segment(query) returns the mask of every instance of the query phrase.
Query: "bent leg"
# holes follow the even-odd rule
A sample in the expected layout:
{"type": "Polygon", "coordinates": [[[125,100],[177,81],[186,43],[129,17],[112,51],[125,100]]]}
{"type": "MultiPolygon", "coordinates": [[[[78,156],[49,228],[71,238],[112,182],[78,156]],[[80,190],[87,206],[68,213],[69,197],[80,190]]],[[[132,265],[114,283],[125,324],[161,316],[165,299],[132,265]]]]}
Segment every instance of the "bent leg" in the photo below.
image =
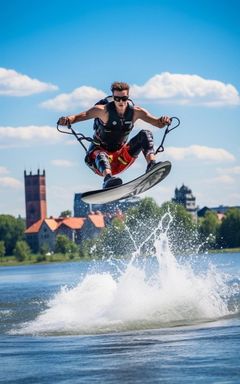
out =
{"type": "Polygon", "coordinates": [[[109,157],[106,152],[101,151],[100,150],[95,158],[95,164],[98,171],[104,176],[108,173],[111,173],[111,166],[109,161],[109,157]]]}
{"type": "Polygon", "coordinates": [[[156,163],[155,158],[154,148],[153,135],[151,131],[147,130],[141,130],[137,135],[130,140],[129,145],[129,154],[134,157],[137,157],[142,150],[148,164],[146,171],[147,172],[154,167],[156,163]]]}
{"type": "Polygon", "coordinates": [[[141,151],[142,151],[146,159],[147,159],[153,155],[154,157],[154,145],[152,132],[148,130],[141,130],[140,132],[129,141],[129,154],[134,157],[137,157],[141,151]]]}
{"type": "Polygon", "coordinates": [[[107,174],[111,174],[111,167],[108,154],[103,149],[91,144],[86,155],[85,159],[85,163],[96,173],[101,176],[105,176],[107,174]]]}
{"type": "Polygon", "coordinates": [[[123,184],[120,178],[112,177],[112,170],[111,168],[109,155],[102,149],[97,148],[97,149],[93,148],[93,150],[88,152],[86,158],[85,156],[85,161],[86,163],[93,171],[99,175],[104,177],[103,189],[104,188],[108,188],[123,184]]]}
{"type": "Polygon", "coordinates": [[[103,189],[104,188],[109,188],[117,186],[122,184],[122,179],[121,179],[117,177],[112,177],[112,172],[109,157],[106,152],[100,151],[97,155],[95,159],[95,163],[98,170],[104,177],[103,189]]]}

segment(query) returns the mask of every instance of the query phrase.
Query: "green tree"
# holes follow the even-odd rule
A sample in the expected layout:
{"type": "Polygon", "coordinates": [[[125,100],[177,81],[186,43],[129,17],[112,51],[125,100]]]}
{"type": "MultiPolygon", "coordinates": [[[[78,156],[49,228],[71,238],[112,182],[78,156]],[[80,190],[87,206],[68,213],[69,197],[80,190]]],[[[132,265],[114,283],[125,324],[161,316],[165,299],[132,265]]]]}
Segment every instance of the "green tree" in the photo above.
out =
{"type": "Polygon", "coordinates": [[[6,250],[5,247],[4,241],[0,241],[0,258],[3,258],[5,255],[6,250]]]}
{"type": "Polygon", "coordinates": [[[153,198],[145,197],[147,198],[141,199],[141,200],[139,204],[135,207],[134,208],[130,208],[127,212],[127,218],[128,224],[134,226],[136,225],[136,221],[145,222],[150,220],[159,218],[160,212],[160,208],[153,198]]]}
{"type": "Polygon", "coordinates": [[[61,212],[59,217],[65,218],[66,217],[71,217],[72,215],[72,214],[71,210],[66,210],[61,212]]]}
{"type": "Polygon", "coordinates": [[[197,251],[199,247],[199,238],[196,221],[191,214],[187,212],[185,208],[181,205],[169,202],[163,204],[160,208],[152,198],[143,198],[137,206],[128,210],[123,221],[119,219],[114,219],[102,232],[99,237],[94,240],[90,247],[87,243],[83,242],[80,246],[80,255],[90,254],[96,257],[100,257],[104,256],[108,257],[112,255],[119,256],[131,255],[133,251],[137,251],[143,255],[151,255],[155,250],[155,243],[156,237],[162,232],[166,232],[171,243],[171,249],[176,253],[187,252],[191,253],[197,251]]]}
{"type": "Polygon", "coordinates": [[[128,210],[127,213],[125,222],[128,234],[128,246],[125,248],[128,250],[128,254],[135,250],[139,248],[140,253],[145,254],[151,252],[154,242],[154,237],[150,238],[147,242],[143,243],[151,234],[158,225],[161,215],[161,209],[155,201],[154,199],[148,197],[141,200],[139,204],[135,207],[128,210]]]}
{"type": "Polygon", "coordinates": [[[73,248],[76,252],[76,248],[74,243],[65,235],[58,235],[56,239],[55,252],[58,253],[58,252],[61,253],[65,254],[70,253],[73,251],[73,248]]]}
{"type": "Polygon", "coordinates": [[[177,254],[182,253],[189,253],[196,252],[198,249],[200,244],[198,231],[196,222],[191,214],[187,211],[183,205],[170,202],[166,202],[161,207],[161,224],[160,226],[162,231],[167,231],[168,238],[169,238],[172,251],[177,254]]]}
{"type": "Polygon", "coordinates": [[[81,243],[79,246],[79,256],[82,258],[88,258],[91,256],[99,256],[97,255],[96,254],[96,247],[97,239],[95,238],[93,239],[88,239],[81,241],[81,243]]]}
{"type": "Polygon", "coordinates": [[[6,254],[8,255],[12,255],[17,242],[24,239],[24,231],[25,229],[23,220],[20,218],[16,218],[10,215],[0,215],[0,240],[4,242],[6,250],[6,254]]]}
{"type": "Polygon", "coordinates": [[[24,261],[26,257],[30,255],[30,249],[26,241],[17,241],[14,250],[14,255],[19,262],[20,262],[24,261]]]}
{"type": "Polygon", "coordinates": [[[68,252],[71,254],[71,258],[75,257],[74,256],[74,254],[77,254],[79,249],[78,245],[74,242],[72,241],[71,240],[69,244],[69,248],[68,252]]]}
{"type": "Polygon", "coordinates": [[[188,212],[186,210],[184,206],[171,202],[166,202],[159,207],[155,201],[151,198],[144,198],[141,202],[139,206],[128,211],[126,223],[135,241],[135,245],[140,246],[142,243],[141,253],[152,253],[154,250],[155,237],[150,235],[154,233],[154,230],[157,236],[162,232],[167,231],[168,238],[170,241],[172,251],[176,253],[187,252],[192,252],[199,244],[197,227],[192,215],[188,212]],[[144,244],[143,243],[147,238],[148,239],[144,244]]]}
{"type": "Polygon", "coordinates": [[[106,227],[96,241],[95,246],[94,253],[92,250],[92,254],[97,257],[109,257],[113,255],[117,256],[121,256],[125,255],[129,253],[129,247],[133,243],[130,241],[129,234],[127,233],[125,224],[119,218],[114,218],[111,223],[106,227]]]}
{"type": "Polygon", "coordinates": [[[240,209],[234,208],[230,208],[226,213],[226,215],[221,224],[219,232],[219,243],[223,246],[229,248],[239,247],[240,245],[240,209]]]}
{"type": "Polygon", "coordinates": [[[43,243],[40,248],[39,251],[41,255],[46,255],[50,250],[49,248],[49,244],[47,243],[43,243]]]}
{"type": "Polygon", "coordinates": [[[220,226],[220,223],[216,213],[211,211],[207,211],[202,219],[200,220],[199,225],[199,231],[202,241],[208,242],[207,243],[206,245],[214,248],[217,244],[217,240],[220,226]]]}
{"type": "Polygon", "coordinates": [[[199,239],[196,222],[190,213],[181,205],[169,202],[163,204],[160,208],[152,198],[145,198],[140,201],[137,207],[132,208],[127,211],[124,222],[118,219],[113,220],[111,224],[105,229],[96,241],[96,253],[99,255],[113,255],[117,256],[128,255],[137,250],[141,255],[149,255],[155,253],[155,241],[157,236],[162,232],[166,232],[170,241],[172,251],[176,253],[187,252],[191,253],[199,248],[199,239]]]}

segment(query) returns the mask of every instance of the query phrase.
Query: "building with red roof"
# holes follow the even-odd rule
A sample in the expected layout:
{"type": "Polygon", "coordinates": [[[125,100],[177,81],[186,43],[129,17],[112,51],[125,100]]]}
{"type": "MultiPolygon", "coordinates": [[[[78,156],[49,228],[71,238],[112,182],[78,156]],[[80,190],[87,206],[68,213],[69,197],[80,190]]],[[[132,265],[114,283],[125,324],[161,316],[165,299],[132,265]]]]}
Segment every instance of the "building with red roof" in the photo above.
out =
{"type": "MultiPolygon", "coordinates": [[[[43,248],[54,252],[57,235],[64,235],[74,242],[80,244],[82,240],[89,239],[98,236],[105,227],[105,226],[109,224],[114,216],[114,211],[110,218],[109,214],[104,214],[99,211],[94,212],[88,211],[84,217],[71,217],[47,218],[46,184],[46,178],[45,169],[41,175],[39,169],[35,175],[30,172],[29,176],[25,170],[24,172],[25,192],[26,214],[27,229],[25,230],[26,239],[31,248],[35,252],[37,252],[43,248]]],[[[119,216],[119,209],[117,212],[119,216]]]]}
{"type": "Polygon", "coordinates": [[[93,213],[84,218],[69,217],[65,218],[48,218],[39,220],[26,229],[25,233],[27,241],[33,251],[37,252],[43,247],[47,248],[51,251],[54,251],[56,242],[57,235],[64,235],[74,242],[80,244],[82,240],[92,238],[98,235],[102,230],[105,226],[105,221],[104,216],[100,213],[93,213]]]}

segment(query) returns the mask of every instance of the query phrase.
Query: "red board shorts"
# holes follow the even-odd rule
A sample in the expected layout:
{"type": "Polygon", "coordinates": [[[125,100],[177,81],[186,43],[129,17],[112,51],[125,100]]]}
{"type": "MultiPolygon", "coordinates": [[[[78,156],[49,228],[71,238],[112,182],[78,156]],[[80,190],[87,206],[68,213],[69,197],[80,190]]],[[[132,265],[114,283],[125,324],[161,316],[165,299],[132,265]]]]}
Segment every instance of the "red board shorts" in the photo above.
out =
{"type": "Polygon", "coordinates": [[[107,151],[107,150],[100,147],[98,147],[92,151],[91,150],[88,154],[88,159],[87,163],[91,168],[96,173],[101,176],[103,175],[97,170],[98,169],[94,166],[95,164],[95,160],[97,155],[101,152],[107,153],[111,167],[112,175],[115,175],[120,173],[126,170],[129,166],[133,164],[137,157],[133,157],[129,154],[128,149],[129,151],[129,145],[125,144],[118,150],[113,152],[107,151]]]}

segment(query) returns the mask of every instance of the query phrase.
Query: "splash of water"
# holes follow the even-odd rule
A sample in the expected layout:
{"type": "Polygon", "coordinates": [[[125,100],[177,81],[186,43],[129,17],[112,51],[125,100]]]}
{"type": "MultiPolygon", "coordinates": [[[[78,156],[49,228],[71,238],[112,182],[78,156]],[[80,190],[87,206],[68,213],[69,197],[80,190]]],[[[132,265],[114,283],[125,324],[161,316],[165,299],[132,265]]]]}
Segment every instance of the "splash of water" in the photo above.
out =
{"type": "Polygon", "coordinates": [[[230,294],[226,281],[226,277],[211,266],[203,273],[195,273],[188,262],[184,264],[178,262],[171,251],[168,235],[169,225],[163,227],[163,221],[167,219],[171,222],[171,217],[168,212],[163,218],[156,229],[151,234],[138,248],[135,243],[135,251],[129,261],[118,261],[115,266],[118,270],[117,277],[115,272],[88,273],[80,283],[74,288],[63,287],[48,304],[48,308],[33,321],[22,326],[20,333],[43,334],[79,334],[109,332],[133,329],[141,329],[190,324],[198,322],[213,320],[228,315],[229,311],[227,303],[227,298],[230,294]],[[152,257],[140,258],[140,249],[153,235],[156,254],[152,257]]]}

